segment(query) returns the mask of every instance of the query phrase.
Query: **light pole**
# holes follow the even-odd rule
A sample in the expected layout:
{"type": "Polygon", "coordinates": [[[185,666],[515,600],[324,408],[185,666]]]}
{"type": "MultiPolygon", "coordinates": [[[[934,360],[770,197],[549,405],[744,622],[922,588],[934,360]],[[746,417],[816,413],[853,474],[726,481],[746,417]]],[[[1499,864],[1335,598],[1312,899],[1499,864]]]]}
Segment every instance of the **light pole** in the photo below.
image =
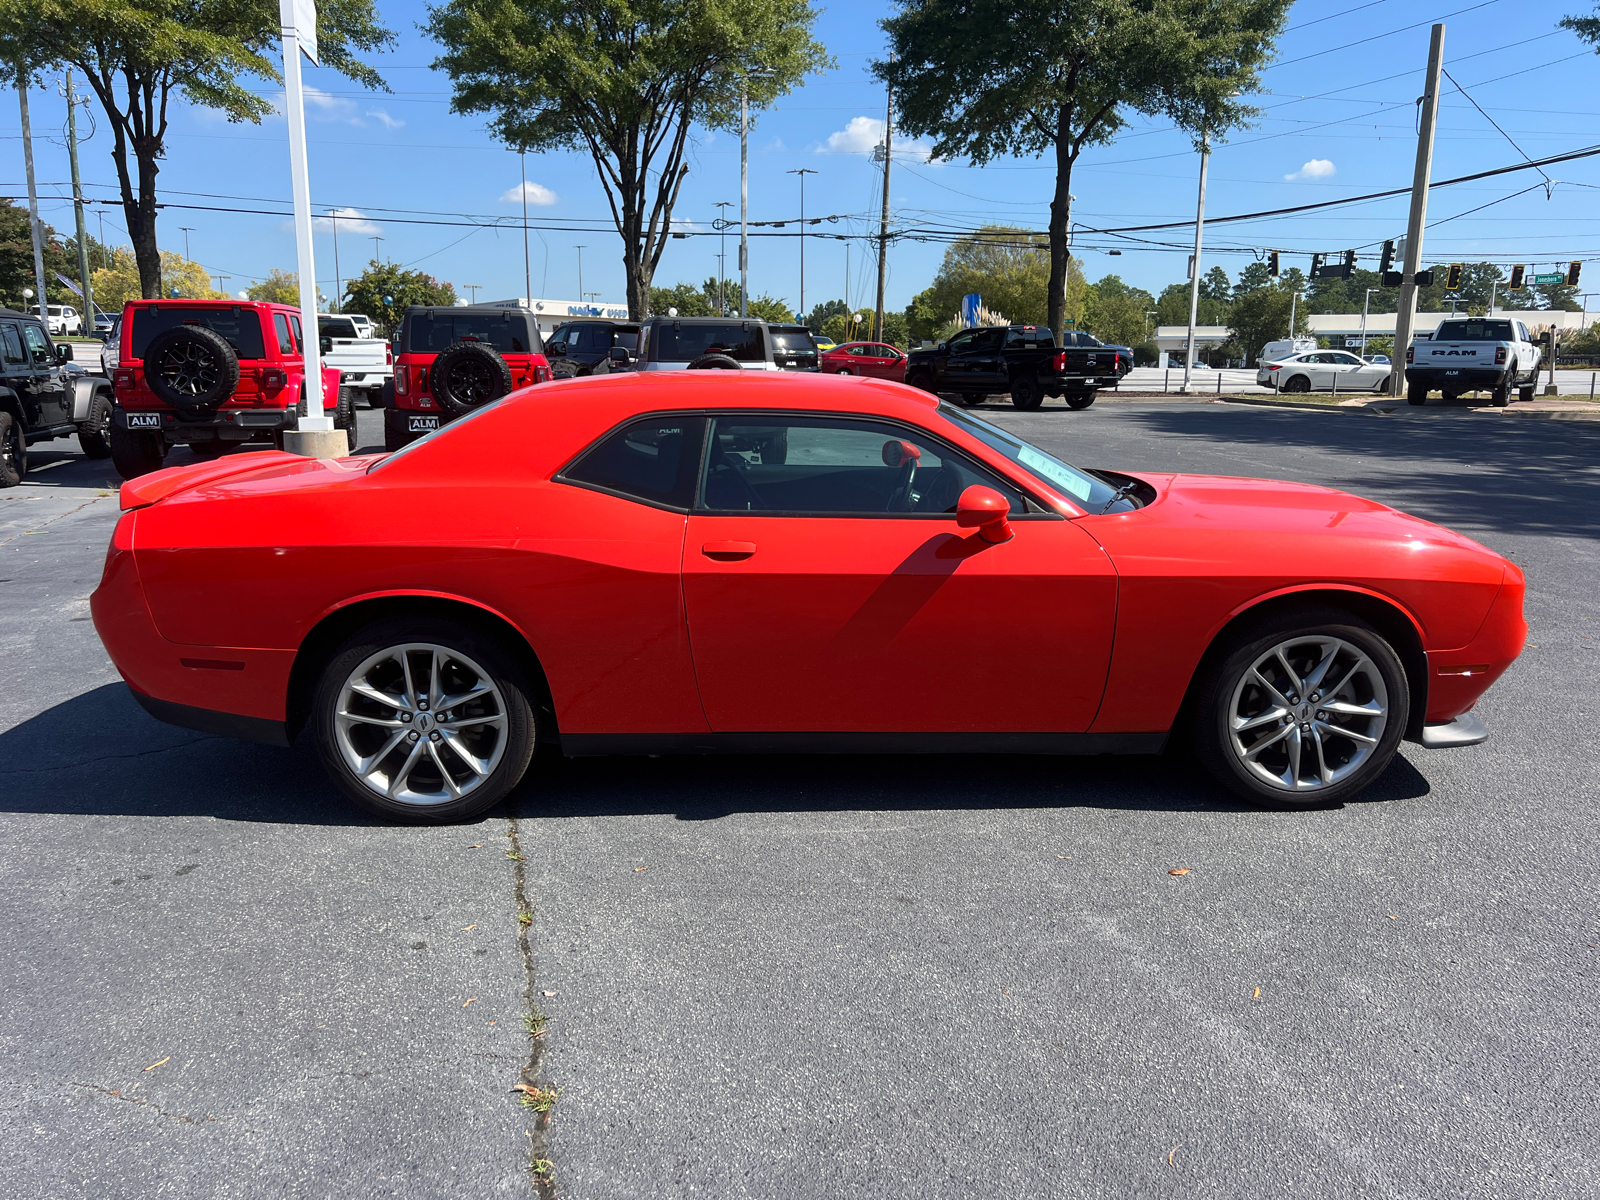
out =
{"type": "Polygon", "coordinates": [[[189,234],[193,231],[193,227],[179,227],[181,231],[185,233],[185,259],[191,262],[190,251],[189,234]]]}
{"type": "Polygon", "coordinates": [[[1195,333],[1197,324],[1203,230],[1203,218],[1209,158],[1209,133],[1203,130],[1197,204],[1196,224],[1192,270],[1190,305],[1185,362],[1184,379],[1180,392],[1188,394],[1195,351],[1195,333]]]}
{"type": "Polygon", "coordinates": [[[382,265],[381,254],[379,243],[385,239],[380,236],[375,235],[370,239],[374,241],[374,260],[380,265],[382,265]]]}
{"type": "Polygon", "coordinates": [[[1159,310],[1144,310],[1145,322],[1145,340],[1148,341],[1150,333],[1150,317],[1158,315],[1159,310]]]}
{"type": "Polygon", "coordinates": [[[1291,314],[1288,335],[1288,337],[1292,343],[1295,336],[1296,313],[1298,297],[1302,294],[1294,291],[1291,295],[1291,314]]]}
{"type": "Polygon", "coordinates": [[[741,166],[741,230],[739,256],[741,293],[740,298],[740,317],[747,317],[748,269],[748,78],[770,76],[774,72],[742,70],[740,74],[741,100],[740,148],[741,166]]]}
{"type": "Polygon", "coordinates": [[[580,305],[583,299],[582,266],[582,251],[586,245],[577,245],[578,274],[580,305]]]}
{"type": "Polygon", "coordinates": [[[1366,354],[1368,309],[1371,295],[1375,291],[1379,291],[1383,289],[1367,288],[1365,292],[1361,329],[1361,345],[1360,356],[1365,360],[1366,354]]]}
{"type": "Polygon", "coordinates": [[[1587,293],[1585,294],[1579,294],[1579,299],[1584,302],[1582,311],[1580,317],[1580,334],[1583,333],[1586,327],[1587,309],[1587,299],[1600,295],[1600,293],[1587,293]]]}
{"type": "Polygon", "coordinates": [[[337,208],[331,208],[329,214],[332,230],[336,280],[336,294],[334,298],[333,311],[342,311],[342,280],[340,271],[337,236],[337,226],[338,212],[337,208]]]}
{"type": "Polygon", "coordinates": [[[805,230],[804,179],[807,174],[819,173],[812,169],[803,168],[787,171],[800,177],[800,284],[799,293],[800,297],[798,313],[803,317],[805,312],[804,297],[805,278],[804,269],[805,230]]]}
{"type": "Polygon", "coordinates": [[[462,284],[462,289],[472,292],[472,302],[475,306],[476,300],[476,292],[481,289],[483,285],[472,285],[462,284]]]}
{"type": "Polygon", "coordinates": [[[519,151],[521,167],[521,195],[523,222],[525,269],[525,295],[531,299],[531,259],[529,245],[529,231],[527,209],[527,190],[525,160],[525,147],[519,151]]]}
{"type": "Polygon", "coordinates": [[[1497,292],[1498,280],[1491,280],[1491,295],[1489,303],[1487,315],[1491,317],[1494,315],[1497,292]]]}
{"type": "MultiPolygon", "coordinates": [[[[718,219],[721,241],[721,249],[718,256],[719,260],[719,271],[718,316],[727,316],[725,297],[725,259],[727,219],[724,211],[718,219]]],[[[715,206],[723,210],[732,206],[732,202],[716,202],[715,206]]]]}

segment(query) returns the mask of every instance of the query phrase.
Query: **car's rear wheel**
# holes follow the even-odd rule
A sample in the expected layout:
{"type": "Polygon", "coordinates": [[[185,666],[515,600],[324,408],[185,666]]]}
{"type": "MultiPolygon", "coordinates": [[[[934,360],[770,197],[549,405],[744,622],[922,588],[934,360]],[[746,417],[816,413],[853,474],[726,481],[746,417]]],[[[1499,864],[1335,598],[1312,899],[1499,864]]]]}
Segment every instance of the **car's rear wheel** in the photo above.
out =
{"type": "Polygon", "coordinates": [[[1518,401],[1526,403],[1533,402],[1535,398],[1535,393],[1536,389],[1535,385],[1522,386],[1518,390],[1518,401]]]}
{"type": "Polygon", "coordinates": [[[522,670],[498,643],[464,626],[436,619],[400,620],[377,623],[348,638],[323,671],[313,707],[314,737],[325,768],[352,801],[376,814],[421,822],[459,821],[488,809],[510,792],[524,774],[536,745],[534,694],[522,670]]]}
{"type": "Polygon", "coordinates": [[[21,430],[12,414],[0,411],[0,488],[18,486],[26,472],[26,445],[21,430]]]}
{"type": "Polygon", "coordinates": [[[1509,382],[1492,388],[1490,395],[1491,404],[1496,407],[1508,407],[1511,401],[1512,388],[1509,382]]]}
{"type": "Polygon", "coordinates": [[[105,392],[97,392],[91,399],[86,419],[78,426],[78,439],[86,459],[103,459],[111,455],[110,434],[113,411],[111,399],[105,392]]]}
{"type": "Polygon", "coordinates": [[[1068,393],[1066,397],[1066,401],[1069,407],[1074,410],[1082,410],[1091,406],[1095,399],[1095,392],[1068,393]]]}
{"type": "Polygon", "coordinates": [[[986,398],[985,393],[969,392],[959,394],[959,401],[962,406],[970,408],[982,404],[986,398]]]}
{"type": "Polygon", "coordinates": [[[1330,804],[1345,800],[1365,788],[1387,768],[1399,746],[1409,718],[1409,684],[1398,654],[1376,629],[1337,608],[1284,612],[1238,634],[1216,654],[1196,690],[1191,725],[1196,754],[1222,785],[1257,804],[1284,807],[1330,804]]]}
{"type": "Polygon", "coordinates": [[[167,449],[162,434],[124,429],[114,424],[110,432],[111,457],[114,468],[125,481],[162,469],[167,449]]]}
{"type": "Polygon", "coordinates": [[[1302,375],[1294,375],[1282,384],[1282,391],[1292,393],[1308,393],[1311,389],[1311,384],[1308,376],[1302,375]]]}
{"type": "Polygon", "coordinates": [[[1426,404],[1428,392],[1426,388],[1416,383],[1410,383],[1407,389],[1406,396],[1408,404],[1414,406],[1422,406],[1426,404]]]}

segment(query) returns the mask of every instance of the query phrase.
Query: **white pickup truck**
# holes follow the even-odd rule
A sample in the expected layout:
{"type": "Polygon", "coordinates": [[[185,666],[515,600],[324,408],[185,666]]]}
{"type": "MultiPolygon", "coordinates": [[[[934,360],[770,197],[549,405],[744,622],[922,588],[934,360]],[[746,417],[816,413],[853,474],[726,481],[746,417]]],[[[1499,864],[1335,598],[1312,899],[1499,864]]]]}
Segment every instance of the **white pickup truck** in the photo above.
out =
{"type": "Polygon", "coordinates": [[[348,390],[358,396],[365,393],[372,408],[382,407],[382,389],[391,381],[393,373],[391,346],[385,339],[361,336],[360,328],[351,317],[335,314],[325,314],[318,317],[321,356],[325,365],[335,367],[340,371],[341,391],[348,390]]]}
{"type": "Polygon", "coordinates": [[[1448,403],[1468,391],[1489,390],[1493,405],[1506,407],[1515,389],[1521,401],[1533,401],[1537,375],[1542,359],[1540,343],[1534,341],[1523,322],[1506,316],[1453,318],[1443,321],[1430,339],[1415,339],[1406,356],[1407,400],[1412,405],[1423,405],[1431,391],[1438,391],[1448,403]]]}

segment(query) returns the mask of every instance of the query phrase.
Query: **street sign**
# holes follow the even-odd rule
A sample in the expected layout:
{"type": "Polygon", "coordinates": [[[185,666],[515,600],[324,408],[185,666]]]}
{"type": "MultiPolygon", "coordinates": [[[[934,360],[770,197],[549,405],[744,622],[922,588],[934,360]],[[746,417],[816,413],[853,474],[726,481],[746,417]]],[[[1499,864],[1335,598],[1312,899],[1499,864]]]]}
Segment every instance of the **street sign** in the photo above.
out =
{"type": "Polygon", "coordinates": [[[1538,285],[1561,284],[1565,282],[1565,274],[1561,272],[1547,273],[1536,274],[1533,278],[1533,282],[1538,285]]]}

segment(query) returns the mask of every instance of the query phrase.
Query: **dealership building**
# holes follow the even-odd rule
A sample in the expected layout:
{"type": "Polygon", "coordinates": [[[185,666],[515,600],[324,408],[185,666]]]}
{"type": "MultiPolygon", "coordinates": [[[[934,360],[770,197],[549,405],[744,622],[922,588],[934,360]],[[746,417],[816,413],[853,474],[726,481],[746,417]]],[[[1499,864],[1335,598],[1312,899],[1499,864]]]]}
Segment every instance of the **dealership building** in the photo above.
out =
{"type": "Polygon", "coordinates": [[[541,337],[548,337],[558,325],[575,318],[600,318],[625,321],[629,317],[627,304],[587,300],[576,301],[544,298],[513,298],[496,301],[485,301],[487,307],[522,309],[534,315],[541,337]]]}

